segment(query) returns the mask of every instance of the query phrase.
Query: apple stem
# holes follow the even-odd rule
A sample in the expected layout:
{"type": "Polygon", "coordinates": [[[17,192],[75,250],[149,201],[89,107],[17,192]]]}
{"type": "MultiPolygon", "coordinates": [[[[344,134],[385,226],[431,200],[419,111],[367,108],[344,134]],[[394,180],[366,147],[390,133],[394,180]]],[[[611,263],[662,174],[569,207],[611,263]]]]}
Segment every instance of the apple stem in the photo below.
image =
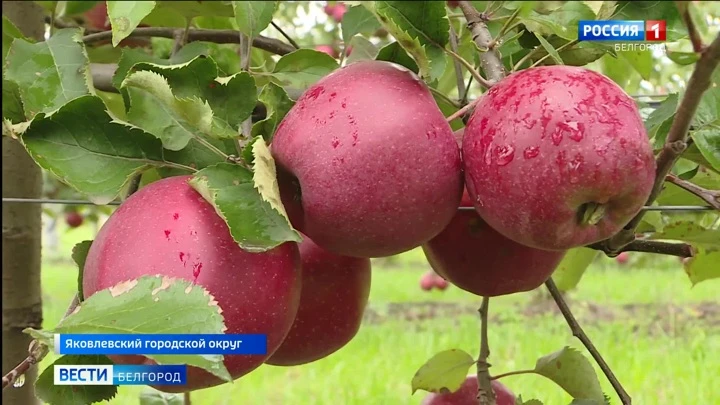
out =
{"type": "Polygon", "coordinates": [[[488,338],[488,323],[489,301],[489,297],[483,297],[482,303],[478,311],[480,315],[481,323],[481,337],[479,357],[477,361],[477,369],[478,391],[477,398],[480,405],[496,405],[496,396],[491,384],[491,378],[489,372],[490,365],[487,361],[490,353],[488,338]]]}
{"type": "Polygon", "coordinates": [[[183,396],[183,405],[191,405],[191,393],[189,392],[185,392],[183,396]]]}
{"type": "Polygon", "coordinates": [[[454,120],[464,115],[474,109],[481,99],[482,98],[477,98],[454,113],[446,118],[446,121],[449,123],[454,120]]]}
{"type": "Polygon", "coordinates": [[[607,205],[593,202],[590,202],[585,204],[581,208],[580,225],[594,225],[598,224],[603,217],[605,213],[607,205]]]}
{"type": "Polygon", "coordinates": [[[544,283],[565,319],[574,337],[579,339],[597,363],[617,393],[623,405],[631,405],[631,398],[623,387],[590,339],[585,333],[575,318],[564,299],[561,293],[551,278],[544,283]]]}

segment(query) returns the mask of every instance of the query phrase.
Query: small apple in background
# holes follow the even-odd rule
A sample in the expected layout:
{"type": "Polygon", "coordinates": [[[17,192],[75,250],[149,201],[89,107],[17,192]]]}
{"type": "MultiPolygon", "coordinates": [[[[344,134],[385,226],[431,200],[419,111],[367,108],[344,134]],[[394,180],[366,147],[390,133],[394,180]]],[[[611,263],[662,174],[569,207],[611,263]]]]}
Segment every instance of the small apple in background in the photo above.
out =
{"type": "MultiPolygon", "coordinates": [[[[470,375],[465,380],[459,389],[455,392],[443,394],[435,393],[431,393],[424,398],[421,405],[478,405],[477,395],[479,387],[476,376],[470,375]]],[[[515,405],[516,401],[515,395],[505,386],[497,380],[492,380],[491,385],[496,396],[496,405],[515,405]]]]}
{"type": "Polygon", "coordinates": [[[341,23],[344,15],[347,10],[347,6],[343,3],[339,2],[333,5],[326,5],[324,8],[325,13],[334,20],[338,23],[341,23]]]}
{"type": "MultiPolygon", "coordinates": [[[[97,5],[83,14],[83,16],[86,21],[86,26],[91,29],[101,31],[107,31],[111,29],[111,24],[109,19],[106,1],[99,1],[97,5]]],[[[117,47],[129,47],[131,48],[149,46],[151,42],[148,38],[126,38],[119,43],[117,47]]],[[[111,40],[94,43],[95,46],[110,44],[111,40]]],[[[149,27],[145,24],[141,24],[137,27],[149,27]]]]}
{"type": "Polygon", "coordinates": [[[459,7],[459,1],[455,1],[451,0],[450,1],[446,1],[448,7],[452,9],[455,9],[459,7]]]}
{"type": "Polygon", "coordinates": [[[443,278],[440,276],[436,276],[435,279],[435,287],[440,290],[443,291],[447,289],[449,285],[448,281],[443,278]]]}
{"type": "Polygon", "coordinates": [[[432,271],[428,271],[422,275],[420,281],[420,285],[421,289],[425,291],[429,291],[433,289],[436,285],[435,280],[435,275],[432,271]]]}
{"type": "Polygon", "coordinates": [[[67,225],[71,228],[76,228],[80,226],[84,222],[84,218],[81,214],[76,211],[70,211],[65,214],[65,220],[67,225]]]}
{"type": "Polygon", "coordinates": [[[621,252],[616,258],[617,263],[622,265],[627,263],[629,260],[629,252],[621,252]]]}
{"type": "Polygon", "coordinates": [[[335,255],[321,248],[304,235],[299,247],[302,264],[302,283],[300,303],[296,317],[288,335],[278,349],[271,355],[266,364],[281,366],[292,366],[310,363],[330,355],[349,343],[359,330],[370,293],[371,277],[371,264],[369,259],[335,255]]]}
{"type": "Polygon", "coordinates": [[[322,52],[327,54],[334,58],[338,58],[338,52],[335,48],[330,45],[318,45],[314,47],[316,51],[322,52]]]}

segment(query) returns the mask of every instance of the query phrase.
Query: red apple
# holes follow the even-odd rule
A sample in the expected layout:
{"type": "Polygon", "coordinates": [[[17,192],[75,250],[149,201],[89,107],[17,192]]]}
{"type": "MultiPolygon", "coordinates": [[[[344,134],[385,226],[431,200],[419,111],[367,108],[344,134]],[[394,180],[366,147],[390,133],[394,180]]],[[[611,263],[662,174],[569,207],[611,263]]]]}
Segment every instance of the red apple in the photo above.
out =
{"type": "Polygon", "coordinates": [[[446,1],[448,7],[452,9],[455,9],[459,7],[459,1],[458,1],[448,0],[450,1],[446,1]]]}
{"type": "MultiPolygon", "coordinates": [[[[233,378],[238,378],[257,368],[279,347],[293,324],[300,299],[301,266],[297,243],[286,243],[263,253],[251,253],[241,249],[233,239],[226,224],[211,205],[187,183],[190,176],[177,176],[156,181],[142,188],[125,201],[110,217],[100,230],[88,253],[83,273],[83,290],[86,297],[124,281],[147,275],[162,275],[185,279],[204,287],[213,295],[223,312],[227,333],[267,334],[267,355],[225,355],[225,365],[233,378]]],[[[168,386],[154,387],[167,392],[181,392],[215,386],[224,382],[199,368],[189,367],[188,372],[188,384],[184,386],[168,386]]],[[[110,356],[117,364],[154,364],[151,360],[141,356],[110,356]]],[[[197,333],[202,331],[184,328],[183,333],[197,333]]]]}
{"type": "Polygon", "coordinates": [[[321,248],[305,236],[299,247],[302,263],[302,289],[299,307],[294,323],[283,343],[265,363],[273,365],[289,366],[309,363],[328,356],[346,345],[358,333],[369,296],[371,281],[371,264],[369,259],[335,255],[321,248]]]}
{"type": "Polygon", "coordinates": [[[440,276],[436,276],[434,282],[435,287],[440,290],[442,291],[446,290],[449,284],[447,280],[446,280],[440,276]]]}
{"type": "Polygon", "coordinates": [[[326,250],[341,255],[359,257],[382,257],[397,254],[419,246],[438,234],[451,220],[457,209],[462,191],[462,178],[460,153],[450,127],[425,84],[414,73],[399,65],[383,61],[364,60],[350,64],[331,73],[309,88],[286,115],[274,135],[271,150],[276,162],[281,195],[293,225],[326,250]]]}
{"type": "Polygon", "coordinates": [[[627,252],[622,252],[616,256],[616,260],[618,264],[626,264],[629,260],[629,253],[627,252]]]}
{"type": "MultiPolygon", "coordinates": [[[[424,398],[421,405],[478,405],[477,395],[479,387],[476,376],[469,375],[465,380],[459,389],[452,393],[431,393],[424,398]]],[[[491,385],[496,396],[496,405],[515,405],[516,401],[515,395],[504,385],[497,380],[492,380],[491,385]]]]}
{"type": "Polygon", "coordinates": [[[435,286],[435,277],[434,272],[430,271],[423,274],[420,280],[420,285],[421,289],[425,291],[429,291],[433,289],[435,286]]]}
{"type": "MultiPolygon", "coordinates": [[[[425,255],[435,272],[459,288],[480,296],[497,296],[532,290],[543,284],[550,276],[564,256],[565,251],[550,251],[535,249],[515,242],[504,237],[482,220],[474,210],[458,210],[450,224],[437,236],[422,246],[425,255]]],[[[473,207],[468,195],[464,192],[461,207],[473,207]]]]}
{"type": "Polygon", "coordinates": [[[84,217],[79,213],[75,211],[70,211],[72,212],[67,212],[65,215],[65,220],[67,225],[71,228],[76,228],[80,226],[84,221],[84,217]]]}
{"type": "Polygon", "coordinates": [[[454,131],[454,135],[459,147],[461,148],[462,146],[462,142],[464,134],[464,128],[465,127],[461,128],[456,131],[454,131]]]}
{"type": "Polygon", "coordinates": [[[336,22],[337,23],[341,23],[343,19],[344,15],[347,10],[347,6],[343,3],[338,2],[330,11],[329,16],[333,18],[336,22]]]}
{"type": "Polygon", "coordinates": [[[500,233],[517,242],[540,249],[562,250],[590,244],[611,236],[623,228],[645,203],[654,183],[656,166],[652,149],[635,101],[607,77],[585,68],[559,65],[531,68],[510,75],[489,90],[477,105],[466,127],[462,146],[467,190],[480,216],[500,233]]]}
{"type": "Polygon", "coordinates": [[[346,57],[349,57],[351,54],[353,50],[353,47],[352,46],[348,46],[346,50],[346,57]]]}
{"type": "Polygon", "coordinates": [[[339,56],[337,50],[330,45],[317,45],[315,48],[316,51],[322,52],[327,54],[334,58],[336,58],[339,56]]]}

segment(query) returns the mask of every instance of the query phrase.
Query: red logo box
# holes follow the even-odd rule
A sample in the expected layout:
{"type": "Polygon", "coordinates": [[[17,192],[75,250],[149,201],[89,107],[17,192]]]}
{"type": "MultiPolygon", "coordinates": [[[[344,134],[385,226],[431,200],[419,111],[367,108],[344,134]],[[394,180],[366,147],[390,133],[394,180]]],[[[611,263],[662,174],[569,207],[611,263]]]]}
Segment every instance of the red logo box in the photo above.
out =
{"type": "Polygon", "coordinates": [[[646,41],[666,41],[666,20],[645,20],[645,25],[646,41]]]}

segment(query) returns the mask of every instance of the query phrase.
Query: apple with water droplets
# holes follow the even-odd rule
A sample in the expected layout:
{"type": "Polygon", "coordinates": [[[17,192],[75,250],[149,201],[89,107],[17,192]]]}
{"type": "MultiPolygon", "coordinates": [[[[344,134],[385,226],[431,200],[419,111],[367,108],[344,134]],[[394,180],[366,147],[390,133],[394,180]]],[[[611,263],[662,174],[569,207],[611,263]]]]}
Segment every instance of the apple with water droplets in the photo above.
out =
{"type": "Polygon", "coordinates": [[[619,86],[601,74],[581,67],[563,66],[542,66],[519,71],[508,76],[491,88],[478,103],[465,129],[462,147],[466,186],[476,210],[485,221],[503,235],[519,243],[540,249],[561,250],[587,245],[608,238],[623,228],[640,210],[646,202],[654,183],[656,166],[651,146],[636,104],[619,86]]]}
{"type": "MultiPolygon", "coordinates": [[[[422,246],[423,251],[431,266],[437,274],[464,290],[480,296],[497,296],[532,290],[542,285],[551,275],[565,254],[565,251],[549,251],[532,248],[513,241],[501,235],[481,219],[475,210],[459,210],[448,226],[438,235],[422,246]]],[[[461,203],[461,207],[473,207],[472,202],[466,192],[461,203]]]]}
{"type": "Polygon", "coordinates": [[[299,246],[302,265],[302,289],[299,307],[293,326],[281,345],[265,363],[273,365],[290,366],[305,364],[327,357],[349,343],[359,330],[369,296],[371,281],[371,266],[370,259],[344,256],[333,254],[316,245],[312,240],[305,236],[299,246]]]}
{"type": "MultiPolygon", "coordinates": [[[[421,405],[477,405],[478,401],[477,397],[479,386],[476,376],[468,375],[458,390],[454,392],[440,393],[429,393],[423,400],[421,405]]],[[[496,397],[496,405],[516,405],[516,400],[514,393],[502,383],[497,380],[492,380],[491,385],[496,397]]]]}
{"type": "Polygon", "coordinates": [[[452,131],[424,82],[411,71],[399,65],[383,61],[358,61],[332,72],[305,91],[280,124],[271,142],[271,150],[277,166],[281,196],[293,226],[326,250],[341,255],[359,257],[380,257],[394,255],[419,246],[438,234],[450,221],[457,209],[462,192],[462,178],[460,152],[452,131]]]}
{"type": "MultiPolygon", "coordinates": [[[[225,355],[225,365],[233,378],[238,378],[260,366],[281,344],[293,324],[300,300],[301,282],[301,263],[297,243],[285,243],[266,252],[251,253],[244,250],[234,241],[226,224],[211,205],[187,183],[191,176],[177,176],[156,181],[142,188],[125,201],[109,218],[97,235],[88,252],[83,274],[83,293],[86,298],[97,292],[125,281],[148,275],[163,275],[187,280],[205,288],[215,299],[222,310],[227,333],[267,334],[267,355],[225,355]]],[[[189,367],[187,384],[155,387],[165,392],[183,392],[215,386],[225,382],[202,369],[189,367]]],[[[118,364],[155,364],[144,356],[110,356],[118,364]]],[[[186,325],[168,333],[202,333],[202,324],[186,325]]]]}

